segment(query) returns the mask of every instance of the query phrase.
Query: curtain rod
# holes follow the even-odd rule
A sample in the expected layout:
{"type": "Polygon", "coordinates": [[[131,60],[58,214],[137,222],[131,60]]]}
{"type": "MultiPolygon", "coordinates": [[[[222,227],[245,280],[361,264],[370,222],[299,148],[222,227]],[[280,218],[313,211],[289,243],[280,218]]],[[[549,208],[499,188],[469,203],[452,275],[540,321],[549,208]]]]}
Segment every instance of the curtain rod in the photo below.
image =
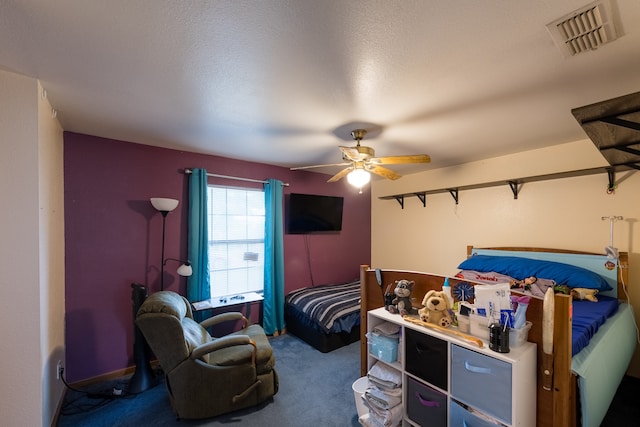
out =
{"type": "MultiPolygon", "coordinates": [[[[263,180],[259,180],[247,178],[238,177],[216,174],[210,173],[206,173],[208,177],[213,177],[229,179],[236,180],[251,182],[267,184],[270,182],[263,180]]],[[[184,173],[187,174],[192,174],[192,170],[187,168],[186,167],[184,173]]],[[[289,186],[289,183],[282,183],[283,186],[289,186]]]]}

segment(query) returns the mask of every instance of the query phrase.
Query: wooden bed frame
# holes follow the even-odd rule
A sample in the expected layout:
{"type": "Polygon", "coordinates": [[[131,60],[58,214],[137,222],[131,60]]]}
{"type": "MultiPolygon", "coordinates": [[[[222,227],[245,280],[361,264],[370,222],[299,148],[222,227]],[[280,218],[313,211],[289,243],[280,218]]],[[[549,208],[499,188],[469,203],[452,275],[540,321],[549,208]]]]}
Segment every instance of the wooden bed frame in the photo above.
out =
{"type": "MultiPolygon", "coordinates": [[[[556,294],[554,300],[555,313],[554,320],[553,386],[551,391],[545,391],[542,387],[542,313],[543,303],[541,299],[532,298],[527,311],[527,319],[533,323],[528,335],[528,340],[537,344],[537,426],[577,426],[577,379],[571,369],[572,350],[571,329],[571,296],[556,294]]],[[[394,270],[382,270],[382,286],[379,285],[374,270],[363,264],[360,272],[361,288],[361,377],[367,374],[367,341],[364,337],[367,330],[367,311],[383,306],[383,295],[386,287],[397,280],[406,279],[415,281],[413,295],[418,306],[423,295],[430,290],[441,290],[445,277],[426,273],[394,270]]],[[[618,290],[618,299],[625,299],[626,295],[622,288],[624,283],[628,283],[628,253],[622,251],[619,255],[618,290]]],[[[542,248],[508,247],[494,247],[486,249],[526,252],[544,252],[601,255],[587,252],[542,248]]],[[[462,280],[449,277],[449,281],[453,286],[462,280]]],[[[467,256],[471,255],[473,246],[467,246],[467,256]]]]}

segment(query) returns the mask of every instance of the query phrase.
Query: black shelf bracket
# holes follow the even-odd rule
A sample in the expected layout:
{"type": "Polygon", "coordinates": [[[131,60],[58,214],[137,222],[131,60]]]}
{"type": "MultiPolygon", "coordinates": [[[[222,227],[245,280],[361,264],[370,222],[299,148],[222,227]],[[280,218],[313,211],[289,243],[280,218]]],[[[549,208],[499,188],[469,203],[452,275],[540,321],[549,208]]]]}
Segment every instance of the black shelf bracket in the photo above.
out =
{"type": "Polygon", "coordinates": [[[508,181],[508,183],[511,189],[514,196],[514,200],[517,200],[520,188],[520,187],[517,181],[508,181]]]}
{"type": "Polygon", "coordinates": [[[459,201],[459,193],[458,188],[454,188],[456,189],[448,189],[449,192],[454,199],[455,200],[455,204],[458,205],[459,201]]]}
{"type": "Polygon", "coordinates": [[[404,209],[404,195],[396,195],[398,196],[394,196],[395,200],[399,203],[402,209],[404,209]]]}
{"type": "Polygon", "coordinates": [[[426,208],[426,192],[418,192],[420,193],[415,193],[415,195],[422,203],[424,208],[425,206],[426,208]]]}
{"type": "MultiPolygon", "coordinates": [[[[616,149],[623,152],[637,156],[640,156],[640,150],[629,147],[620,146],[614,148],[616,149]]],[[[638,142],[635,142],[635,144],[638,144],[638,142]]]]}
{"type": "Polygon", "coordinates": [[[608,178],[608,182],[607,193],[611,193],[615,191],[616,186],[615,181],[615,170],[613,169],[607,169],[608,178]]]}
{"type": "Polygon", "coordinates": [[[617,116],[611,116],[607,117],[599,118],[599,121],[626,128],[638,131],[640,131],[640,123],[635,122],[628,120],[622,119],[617,116]]]}

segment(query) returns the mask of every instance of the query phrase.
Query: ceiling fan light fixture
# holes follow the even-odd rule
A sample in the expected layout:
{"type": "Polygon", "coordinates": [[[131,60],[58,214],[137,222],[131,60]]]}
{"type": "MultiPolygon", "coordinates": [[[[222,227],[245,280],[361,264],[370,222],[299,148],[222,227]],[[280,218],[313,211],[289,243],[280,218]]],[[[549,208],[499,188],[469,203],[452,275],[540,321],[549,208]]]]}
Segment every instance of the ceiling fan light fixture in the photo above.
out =
{"type": "Polygon", "coordinates": [[[347,173],[347,181],[353,186],[360,189],[364,186],[370,181],[371,177],[369,172],[363,169],[357,168],[347,173]]]}
{"type": "Polygon", "coordinates": [[[351,146],[340,146],[343,163],[328,165],[319,165],[291,168],[291,170],[309,169],[314,168],[330,166],[347,166],[327,180],[329,183],[338,181],[346,176],[351,185],[358,188],[362,194],[362,187],[369,183],[371,178],[371,174],[375,174],[387,179],[394,180],[401,178],[401,175],[381,165],[415,164],[420,163],[430,163],[430,157],[425,154],[379,157],[375,157],[375,151],[371,147],[360,145],[361,140],[366,134],[366,130],[362,129],[357,129],[352,132],[353,137],[357,143],[355,147],[351,146]]]}

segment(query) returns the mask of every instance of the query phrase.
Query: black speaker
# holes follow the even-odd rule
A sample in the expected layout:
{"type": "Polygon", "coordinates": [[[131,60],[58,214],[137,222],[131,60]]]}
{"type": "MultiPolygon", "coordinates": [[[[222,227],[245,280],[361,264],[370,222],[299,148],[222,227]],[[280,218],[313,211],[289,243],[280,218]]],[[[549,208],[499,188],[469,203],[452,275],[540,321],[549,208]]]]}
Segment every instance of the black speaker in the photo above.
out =
{"type": "Polygon", "coordinates": [[[151,351],[148,344],[139,328],[135,324],[135,318],[140,307],[147,297],[148,293],[147,289],[143,284],[131,283],[132,291],[133,322],[134,336],[134,353],[135,371],[129,383],[128,389],[128,393],[133,394],[138,394],[156,385],[157,381],[150,364],[151,351]]]}

